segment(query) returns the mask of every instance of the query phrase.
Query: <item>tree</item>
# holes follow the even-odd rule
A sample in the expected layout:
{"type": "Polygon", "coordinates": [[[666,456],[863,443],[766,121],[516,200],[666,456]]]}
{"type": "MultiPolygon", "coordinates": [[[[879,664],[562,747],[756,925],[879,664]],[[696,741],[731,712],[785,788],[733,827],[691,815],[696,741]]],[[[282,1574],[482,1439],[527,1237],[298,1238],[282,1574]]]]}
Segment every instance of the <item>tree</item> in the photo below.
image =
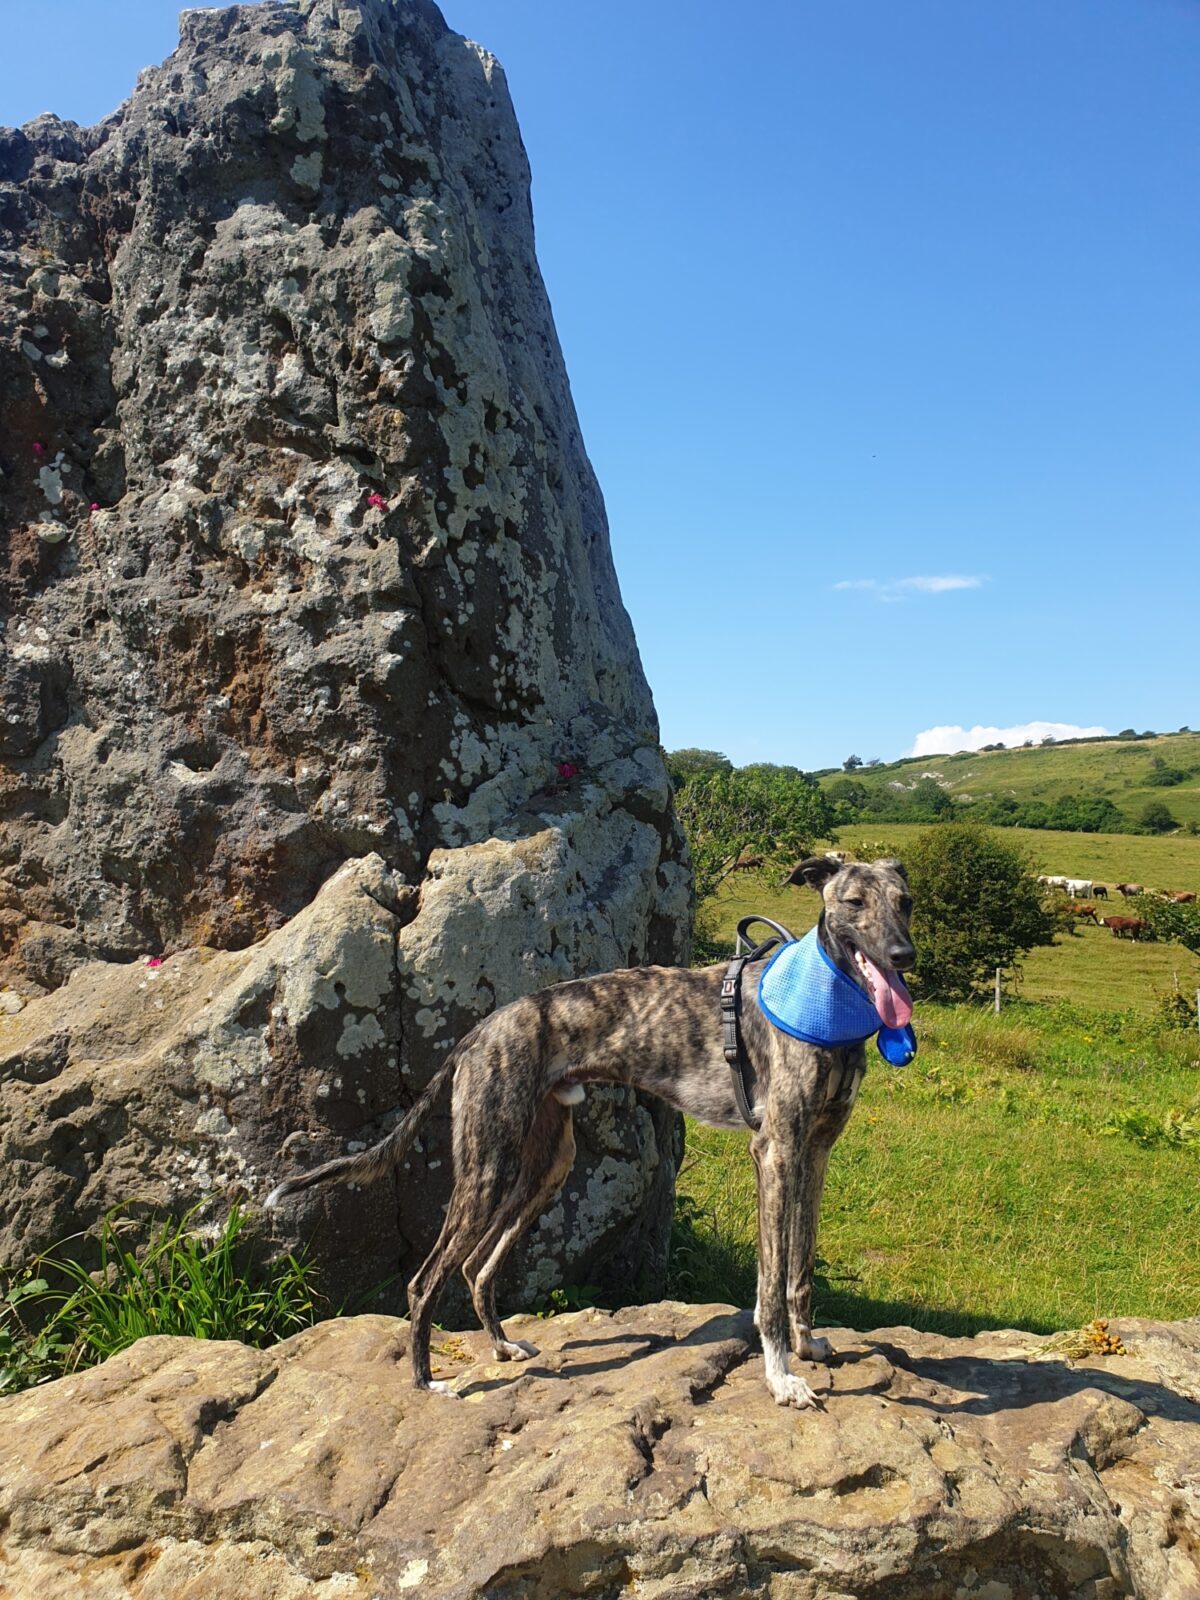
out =
{"type": "Polygon", "coordinates": [[[1143,809],[1138,819],[1141,828],[1146,832],[1159,834],[1171,831],[1177,826],[1176,820],[1164,802],[1160,801],[1150,801],[1143,809]]]}
{"type": "Polygon", "coordinates": [[[850,755],[843,763],[843,769],[847,772],[853,772],[863,765],[862,759],[856,755],[850,755]]]}
{"type": "Polygon", "coordinates": [[[1054,919],[1043,907],[1032,860],[1025,851],[993,830],[968,821],[951,821],[922,832],[909,847],[904,858],[914,898],[912,932],[918,955],[912,978],[919,995],[959,1001],[990,988],[995,968],[1013,968],[1019,957],[1033,947],[1054,942],[1054,919]]]}
{"type": "Polygon", "coordinates": [[[915,783],[909,795],[909,802],[914,819],[918,821],[933,821],[947,815],[954,810],[954,801],[946,789],[933,778],[925,777],[915,783]]]}
{"type": "Polygon", "coordinates": [[[867,785],[848,777],[831,781],[825,788],[826,796],[833,806],[835,824],[840,825],[852,822],[863,807],[868,797],[867,785]]]}
{"type": "Polygon", "coordinates": [[[732,762],[724,754],[715,751],[690,747],[665,753],[665,761],[673,783],[677,787],[689,777],[697,773],[717,771],[729,772],[733,770],[732,762]]]}
{"type": "Polygon", "coordinates": [[[687,836],[692,858],[696,904],[695,937],[703,945],[707,936],[706,906],[739,859],[748,855],[761,856],[765,869],[784,869],[811,852],[814,840],[831,836],[834,810],[824,793],[804,773],[798,778],[756,770],[702,771],[687,779],[676,793],[676,812],[687,836]]]}

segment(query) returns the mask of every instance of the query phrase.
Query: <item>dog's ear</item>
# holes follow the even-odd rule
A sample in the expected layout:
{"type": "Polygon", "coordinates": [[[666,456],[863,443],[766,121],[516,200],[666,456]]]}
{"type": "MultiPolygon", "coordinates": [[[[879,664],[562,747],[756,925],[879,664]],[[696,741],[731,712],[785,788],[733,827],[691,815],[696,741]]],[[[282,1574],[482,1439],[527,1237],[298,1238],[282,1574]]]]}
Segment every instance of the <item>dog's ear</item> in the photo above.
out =
{"type": "Polygon", "coordinates": [[[828,880],[841,870],[842,862],[827,856],[817,856],[808,858],[797,865],[785,880],[787,884],[794,885],[804,884],[820,893],[828,880]]]}
{"type": "Polygon", "coordinates": [[[893,871],[908,884],[908,876],[905,868],[900,860],[893,858],[878,859],[874,864],[877,866],[887,868],[893,871]]]}

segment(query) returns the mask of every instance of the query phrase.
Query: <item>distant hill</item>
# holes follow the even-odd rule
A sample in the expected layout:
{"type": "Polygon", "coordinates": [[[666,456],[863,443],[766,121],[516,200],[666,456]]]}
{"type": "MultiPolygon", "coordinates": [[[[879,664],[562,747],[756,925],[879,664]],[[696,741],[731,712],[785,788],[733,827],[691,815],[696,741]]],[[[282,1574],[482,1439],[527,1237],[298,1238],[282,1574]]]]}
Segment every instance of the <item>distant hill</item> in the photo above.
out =
{"type": "Polygon", "coordinates": [[[1049,745],[911,758],[853,770],[827,770],[815,776],[837,806],[841,825],[872,821],[935,821],[939,815],[970,815],[994,824],[1098,832],[1163,832],[1200,829],[1200,733],[1186,732],[1159,735],[1117,736],[1049,745]],[[1146,807],[1165,806],[1171,820],[1147,827],[1146,807]]]}

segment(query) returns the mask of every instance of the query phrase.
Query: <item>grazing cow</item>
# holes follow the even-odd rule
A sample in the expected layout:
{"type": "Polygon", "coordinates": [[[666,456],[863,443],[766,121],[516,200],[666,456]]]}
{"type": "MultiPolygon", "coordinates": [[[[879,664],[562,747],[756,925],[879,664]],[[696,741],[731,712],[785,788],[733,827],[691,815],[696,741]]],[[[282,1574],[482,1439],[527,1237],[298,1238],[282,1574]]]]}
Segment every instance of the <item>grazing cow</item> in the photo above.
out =
{"type": "Polygon", "coordinates": [[[1164,891],[1163,896],[1167,901],[1178,904],[1186,904],[1195,903],[1197,899],[1196,893],[1191,891],[1164,891]]]}
{"type": "Polygon", "coordinates": [[[1065,907],[1066,913],[1078,920],[1085,920],[1090,919],[1096,927],[1100,925],[1095,904],[1087,903],[1081,903],[1077,901],[1068,901],[1065,907]]]}
{"type": "Polygon", "coordinates": [[[1108,901],[1109,895],[1107,886],[1101,883],[1094,883],[1092,891],[1094,897],[1108,901]]]}
{"type": "Polygon", "coordinates": [[[1116,885],[1116,889],[1123,897],[1127,898],[1139,895],[1144,892],[1144,886],[1132,883],[1121,883],[1116,885]]]}
{"type": "Polygon", "coordinates": [[[1091,896],[1093,892],[1093,883],[1089,880],[1084,880],[1068,878],[1065,885],[1065,891],[1068,896],[1078,899],[1091,896]]]}
{"type": "Polygon", "coordinates": [[[740,855],[729,868],[730,872],[755,870],[761,868],[764,863],[764,858],[759,855],[740,855]]]}
{"type": "Polygon", "coordinates": [[[1128,937],[1132,940],[1139,941],[1146,928],[1145,920],[1137,917],[1113,916],[1102,918],[1103,925],[1109,927],[1115,937],[1120,938],[1128,937]]]}
{"type": "Polygon", "coordinates": [[[830,849],[823,853],[827,858],[832,859],[844,864],[850,859],[848,852],[840,850],[834,850],[830,849]]]}
{"type": "Polygon", "coordinates": [[[1040,876],[1037,881],[1045,887],[1061,890],[1066,893],[1068,881],[1066,877],[1062,876],[1040,876]]]}

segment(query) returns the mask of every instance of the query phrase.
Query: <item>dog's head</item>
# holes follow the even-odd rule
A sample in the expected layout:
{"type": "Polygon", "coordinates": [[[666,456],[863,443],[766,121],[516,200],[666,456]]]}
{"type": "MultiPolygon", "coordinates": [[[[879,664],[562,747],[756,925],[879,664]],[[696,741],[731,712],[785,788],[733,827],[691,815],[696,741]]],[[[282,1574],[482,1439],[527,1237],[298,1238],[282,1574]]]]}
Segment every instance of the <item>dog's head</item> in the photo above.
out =
{"type": "Polygon", "coordinates": [[[787,881],[793,884],[804,884],[822,893],[824,906],[819,937],[834,962],[868,994],[886,1026],[902,1026],[911,1014],[911,1002],[898,975],[914,966],[916,952],[909,931],[913,902],[902,863],[889,859],[867,863],[839,861],[829,857],[811,857],[794,868],[787,881]]]}

